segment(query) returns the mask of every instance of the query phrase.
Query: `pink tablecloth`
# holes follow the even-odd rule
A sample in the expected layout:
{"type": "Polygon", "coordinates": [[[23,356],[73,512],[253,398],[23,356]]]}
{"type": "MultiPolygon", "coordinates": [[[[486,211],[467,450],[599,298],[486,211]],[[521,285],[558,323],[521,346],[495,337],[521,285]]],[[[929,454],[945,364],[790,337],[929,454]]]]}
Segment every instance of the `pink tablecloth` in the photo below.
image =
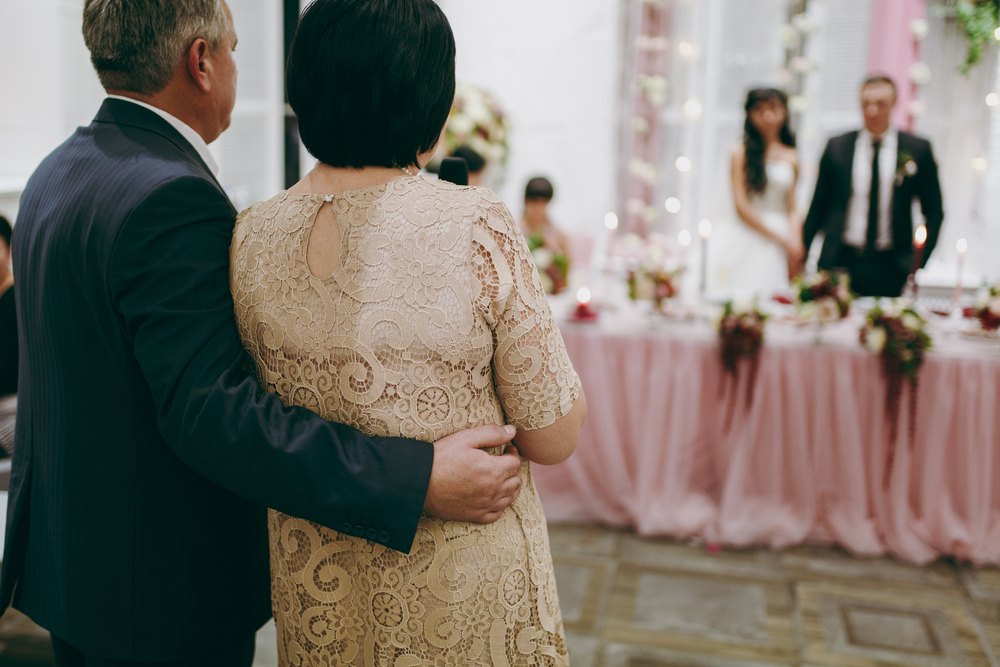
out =
{"type": "Polygon", "coordinates": [[[586,392],[590,412],[575,455],[564,464],[532,469],[550,521],[594,522],[635,528],[641,533],[685,538],[695,536],[727,545],[768,544],[777,548],[806,541],[835,542],[860,555],[890,553],[920,564],[946,554],[977,563],[1000,563],[1000,383],[1000,355],[988,359],[936,356],[928,358],[921,373],[912,451],[907,444],[908,389],[904,389],[895,469],[888,489],[882,484],[886,453],[885,389],[876,358],[857,346],[769,345],[763,351],[752,405],[744,409],[747,370],[742,370],[737,391],[738,405],[728,429],[725,417],[731,383],[721,367],[715,341],[708,337],[606,331],[584,325],[565,325],[562,333],[586,392]]]}

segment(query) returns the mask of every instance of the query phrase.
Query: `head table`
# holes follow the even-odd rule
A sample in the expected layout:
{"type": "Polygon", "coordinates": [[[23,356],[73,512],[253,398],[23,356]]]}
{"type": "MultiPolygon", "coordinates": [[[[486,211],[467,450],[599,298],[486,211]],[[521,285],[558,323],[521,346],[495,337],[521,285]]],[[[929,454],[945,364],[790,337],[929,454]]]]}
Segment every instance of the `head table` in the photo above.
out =
{"type": "Polygon", "coordinates": [[[912,439],[909,428],[909,387],[904,382],[892,479],[883,483],[889,444],[885,385],[878,358],[858,344],[859,315],[827,327],[817,344],[815,327],[770,320],[752,394],[748,392],[749,363],[742,364],[737,380],[723,370],[716,335],[709,320],[670,320],[629,303],[603,315],[597,324],[568,322],[569,303],[553,302],[568,351],[584,385],[589,409],[576,452],[568,461],[552,467],[533,466],[533,476],[551,522],[596,522],[635,528],[640,534],[703,539],[710,543],[738,546],[764,544],[779,548],[807,541],[835,543],[858,555],[892,554],[919,564],[947,555],[981,564],[1000,561],[1000,341],[966,339],[946,323],[931,326],[934,345],[920,372],[912,439]]]}

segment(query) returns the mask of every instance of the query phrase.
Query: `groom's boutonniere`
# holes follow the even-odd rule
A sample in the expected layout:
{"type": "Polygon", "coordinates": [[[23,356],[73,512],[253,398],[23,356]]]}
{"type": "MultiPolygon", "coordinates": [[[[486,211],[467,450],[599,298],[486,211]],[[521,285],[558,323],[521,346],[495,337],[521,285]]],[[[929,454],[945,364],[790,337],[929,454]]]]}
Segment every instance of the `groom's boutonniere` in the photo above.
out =
{"type": "Polygon", "coordinates": [[[899,151],[897,157],[897,163],[895,185],[898,186],[902,184],[906,178],[912,177],[916,175],[918,171],[918,167],[916,162],[910,154],[904,151],[899,151]]]}

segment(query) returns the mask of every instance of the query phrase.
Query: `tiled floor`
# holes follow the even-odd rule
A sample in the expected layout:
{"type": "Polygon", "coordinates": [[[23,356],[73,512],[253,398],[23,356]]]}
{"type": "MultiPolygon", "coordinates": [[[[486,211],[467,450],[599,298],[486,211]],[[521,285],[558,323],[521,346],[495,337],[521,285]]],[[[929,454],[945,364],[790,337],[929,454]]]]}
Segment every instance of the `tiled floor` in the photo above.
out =
{"type": "MultiPolygon", "coordinates": [[[[775,667],[781,665],[815,667],[1000,667],[1000,569],[977,570],[942,561],[921,568],[886,559],[856,559],[838,549],[810,546],[776,552],[765,549],[725,550],[712,556],[703,548],[596,527],[550,526],[551,545],[573,667],[775,667]]],[[[51,665],[46,636],[22,616],[10,613],[0,620],[0,665],[51,665]]],[[[274,665],[273,630],[259,633],[258,667],[274,665]]]]}

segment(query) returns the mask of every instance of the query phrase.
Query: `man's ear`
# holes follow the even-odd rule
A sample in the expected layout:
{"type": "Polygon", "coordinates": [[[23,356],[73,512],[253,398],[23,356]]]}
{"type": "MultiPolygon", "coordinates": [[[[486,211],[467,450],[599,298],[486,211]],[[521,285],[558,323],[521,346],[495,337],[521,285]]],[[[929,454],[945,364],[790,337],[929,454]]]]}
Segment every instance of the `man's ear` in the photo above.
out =
{"type": "Polygon", "coordinates": [[[194,41],[187,54],[186,64],[188,73],[195,85],[203,92],[210,92],[211,88],[211,81],[209,75],[210,66],[209,57],[210,51],[208,43],[203,39],[199,38],[194,41]]]}

